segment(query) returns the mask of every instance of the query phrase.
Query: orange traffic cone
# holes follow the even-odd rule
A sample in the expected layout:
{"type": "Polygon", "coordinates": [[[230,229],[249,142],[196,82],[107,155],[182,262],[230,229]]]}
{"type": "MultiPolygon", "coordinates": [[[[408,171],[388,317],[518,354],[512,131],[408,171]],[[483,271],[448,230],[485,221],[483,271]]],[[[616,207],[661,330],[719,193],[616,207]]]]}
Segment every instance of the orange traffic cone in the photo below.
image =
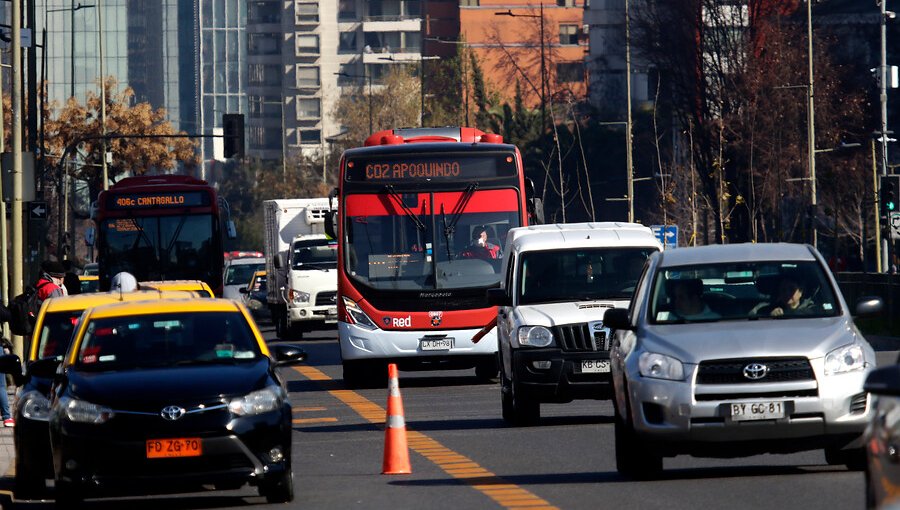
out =
{"type": "Polygon", "coordinates": [[[389,390],[385,427],[385,445],[382,474],[411,474],[411,469],[409,458],[407,438],[404,415],[398,380],[398,370],[396,364],[388,364],[389,390]]]}

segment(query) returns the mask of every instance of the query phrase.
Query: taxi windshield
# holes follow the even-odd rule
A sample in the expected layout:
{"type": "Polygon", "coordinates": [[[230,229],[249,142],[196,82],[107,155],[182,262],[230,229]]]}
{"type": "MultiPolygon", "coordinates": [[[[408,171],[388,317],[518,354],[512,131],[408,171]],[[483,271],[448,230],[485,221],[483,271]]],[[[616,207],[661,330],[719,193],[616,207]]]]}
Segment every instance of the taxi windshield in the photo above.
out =
{"type": "Polygon", "coordinates": [[[257,360],[263,356],[252,331],[244,316],[238,312],[182,312],[178,313],[138,315],[92,320],[87,326],[74,365],[80,369],[98,371],[132,369],[147,367],[200,364],[236,363],[257,360]]]}
{"type": "Polygon", "coordinates": [[[63,356],[68,348],[70,343],[75,324],[82,314],[83,310],[76,310],[74,311],[52,312],[45,313],[40,331],[38,337],[38,344],[35,359],[63,356]]]}

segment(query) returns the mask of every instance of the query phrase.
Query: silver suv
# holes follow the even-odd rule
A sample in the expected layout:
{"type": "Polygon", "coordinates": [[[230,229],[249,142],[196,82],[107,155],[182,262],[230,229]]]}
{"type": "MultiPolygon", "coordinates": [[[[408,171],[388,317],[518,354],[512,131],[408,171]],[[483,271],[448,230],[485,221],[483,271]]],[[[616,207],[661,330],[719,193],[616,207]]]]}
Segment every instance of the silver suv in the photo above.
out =
{"type": "MultiPolygon", "coordinates": [[[[709,457],[735,457],[765,453],[785,453],[824,448],[828,463],[861,468],[865,462],[860,437],[870,417],[869,398],[862,385],[875,363],[875,353],[856,327],[836,283],[819,253],[812,246],[792,244],[739,244],[668,250],[651,256],[629,309],[608,310],[605,325],[616,330],[610,354],[614,393],[616,460],[619,473],[640,478],[652,477],[662,471],[663,457],[684,454],[709,457]]],[[[856,315],[878,314],[883,304],[879,298],[866,298],[856,305],[856,315]]]]}

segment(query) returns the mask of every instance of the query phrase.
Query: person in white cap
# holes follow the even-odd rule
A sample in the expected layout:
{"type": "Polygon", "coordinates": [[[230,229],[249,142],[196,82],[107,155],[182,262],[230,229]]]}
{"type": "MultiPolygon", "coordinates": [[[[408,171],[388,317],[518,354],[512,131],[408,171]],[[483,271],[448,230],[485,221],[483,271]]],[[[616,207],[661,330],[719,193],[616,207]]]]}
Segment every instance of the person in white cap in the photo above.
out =
{"type": "Polygon", "coordinates": [[[111,280],[110,292],[130,292],[136,290],[138,286],[136,278],[131,274],[127,272],[120,272],[113,276],[111,280]]]}

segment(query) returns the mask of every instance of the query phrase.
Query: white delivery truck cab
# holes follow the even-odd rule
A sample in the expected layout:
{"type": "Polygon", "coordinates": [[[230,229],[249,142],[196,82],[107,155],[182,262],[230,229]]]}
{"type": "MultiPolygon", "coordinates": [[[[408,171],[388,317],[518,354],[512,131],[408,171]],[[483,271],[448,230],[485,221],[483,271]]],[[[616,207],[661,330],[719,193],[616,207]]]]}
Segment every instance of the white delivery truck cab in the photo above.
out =
{"type": "Polygon", "coordinates": [[[634,223],[601,222],[595,223],[553,224],[514,228],[508,232],[501,288],[488,290],[491,302],[498,305],[497,328],[500,362],[502,413],[504,420],[512,424],[531,424],[540,418],[540,404],[549,402],[562,403],[584,398],[603,399],[611,396],[610,359],[610,332],[603,322],[605,311],[614,307],[624,308],[628,306],[648,256],[663,249],[650,228],[634,223]]]}
{"type": "Polygon", "coordinates": [[[309,199],[281,199],[264,201],[265,244],[264,251],[268,279],[267,292],[267,303],[279,338],[300,338],[304,332],[336,324],[337,316],[336,294],[337,290],[337,243],[324,234],[324,217],[332,210],[326,197],[309,199]]]}

